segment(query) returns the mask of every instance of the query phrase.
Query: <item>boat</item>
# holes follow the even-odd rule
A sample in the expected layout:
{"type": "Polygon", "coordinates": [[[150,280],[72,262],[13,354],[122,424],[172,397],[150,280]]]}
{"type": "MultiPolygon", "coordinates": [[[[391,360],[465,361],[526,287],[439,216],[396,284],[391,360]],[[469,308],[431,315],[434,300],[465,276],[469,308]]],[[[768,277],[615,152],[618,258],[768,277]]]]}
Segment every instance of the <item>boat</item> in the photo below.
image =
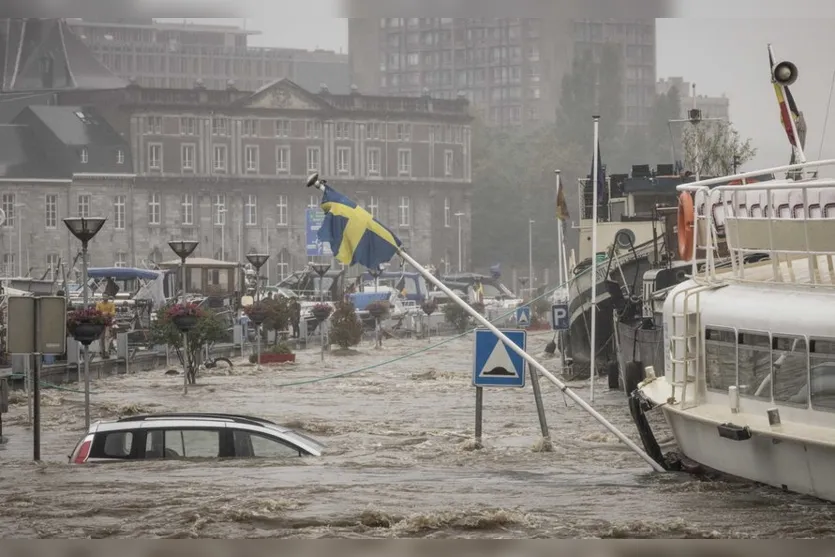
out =
{"type": "MultiPolygon", "coordinates": [[[[721,180],[706,180],[679,186],[679,222],[690,234],[682,236],[678,249],[683,260],[702,248],[707,254],[705,265],[691,268],[692,276],[669,291],[663,306],[663,341],[666,348],[663,376],[650,367],[630,398],[630,408],[645,447],[655,460],[670,467],[686,464],[688,469],[699,467],[835,502],[835,477],[831,474],[835,450],[835,330],[831,318],[835,305],[835,181],[809,170],[835,166],[835,159],[805,162],[801,141],[792,141],[793,153],[801,162],[768,170],[773,173],[786,172],[786,177],[763,183],[747,184],[753,173],[732,175],[733,185],[717,185],[721,180]],[[646,418],[647,412],[660,411],[671,428],[681,457],[674,460],[662,455],[646,418]],[[716,266],[720,236],[724,236],[730,267],[716,266]],[[746,255],[765,252],[767,259],[746,263],[746,255]]],[[[775,84],[784,89],[797,68],[785,62],[772,67],[775,84]]],[[[792,138],[797,139],[795,119],[784,123],[792,138]]]]}

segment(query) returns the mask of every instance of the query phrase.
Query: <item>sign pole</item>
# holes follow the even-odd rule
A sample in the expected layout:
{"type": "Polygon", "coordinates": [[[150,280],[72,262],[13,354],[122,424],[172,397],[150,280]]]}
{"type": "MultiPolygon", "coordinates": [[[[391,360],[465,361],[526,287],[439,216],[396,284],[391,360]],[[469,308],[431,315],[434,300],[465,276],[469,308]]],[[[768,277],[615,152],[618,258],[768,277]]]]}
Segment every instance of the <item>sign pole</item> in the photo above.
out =
{"type": "MultiPolygon", "coordinates": [[[[41,408],[40,385],[40,364],[41,358],[40,353],[36,351],[34,355],[33,386],[34,403],[33,404],[33,461],[41,461],[41,408]]],[[[36,297],[35,302],[35,310],[33,320],[36,341],[35,344],[37,350],[40,344],[40,335],[38,319],[40,302],[36,297]]],[[[27,367],[27,377],[29,374],[28,365],[27,367]]]]}
{"type": "Polygon", "coordinates": [[[538,373],[536,369],[529,369],[530,373],[532,384],[537,410],[542,436],[544,441],[542,450],[548,452],[552,450],[551,440],[546,418],[539,380],[538,373]]]}
{"type": "Polygon", "coordinates": [[[482,434],[483,412],[483,387],[476,387],[475,425],[475,437],[476,447],[480,449],[482,446],[482,434]]]}

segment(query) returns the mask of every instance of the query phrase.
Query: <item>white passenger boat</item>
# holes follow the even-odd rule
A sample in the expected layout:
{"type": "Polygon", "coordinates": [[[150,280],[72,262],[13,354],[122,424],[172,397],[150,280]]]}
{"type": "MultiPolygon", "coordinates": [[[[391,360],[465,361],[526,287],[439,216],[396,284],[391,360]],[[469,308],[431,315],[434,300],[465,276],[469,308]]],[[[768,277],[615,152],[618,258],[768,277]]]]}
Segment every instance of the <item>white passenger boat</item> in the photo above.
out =
{"type": "Polygon", "coordinates": [[[645,409],[660,408],[671,428],[682,455],[708,468],[791,491],[835,501],[835,264],[835,180],[810,175],[808,170],[835,166],[835,159],[770,169],[764,172],[792,171],[789,178],[747,185],[744,180],[763,171],[735,175],[741,184],[715,186],[728,177],[679,186],[679,247],[688,257],[704,252],[708,263],[700,270],[693,266],[691,279],[673,288],[663,307],[664,341],[667,351],[663,376],[650,370],[632,397],[645,409]],[[743,265],[745,255],[755,252],[768,253],[768,260],[743,265]],[[714,262],[721,251],[733,261],[730,269],[718,269],[714,262]]]}

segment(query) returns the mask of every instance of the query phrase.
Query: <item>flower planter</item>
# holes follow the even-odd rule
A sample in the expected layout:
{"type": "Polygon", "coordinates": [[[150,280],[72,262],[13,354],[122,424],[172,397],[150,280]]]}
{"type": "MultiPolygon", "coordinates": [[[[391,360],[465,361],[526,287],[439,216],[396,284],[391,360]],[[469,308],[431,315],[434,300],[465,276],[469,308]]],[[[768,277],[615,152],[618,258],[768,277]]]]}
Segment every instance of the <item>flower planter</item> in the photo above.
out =
{"type": "Polygon", "coordinates": [[[248,316],[251,322],[258,326],[260,326],[267,318],[267,312],[253,311],[248,316]]]}
{"type": "Polygon", "coordinates": [[[367,309],[370,315],[376,320],[381,318],[389,313],[388,308],[383,307],[379,305],[375,305],[371,304],[373,305],[369,305],[367,309]]]}
{"type": "Polygon", "coordinates": [[[260,363],[263,364],[284,363],[287,362],[295,362],[296,354],[276,353],[265,353],[260,355],[260,363]]]}
{"type": "Polygon", "coordinates": [[[421,306],[422,311],[427,315],[430,315],[435,312],[438,308],[437,304],[424,302],[421,306]]]}
{"type": "Polygon", "coordinates": [[[193,329],[198,323],[199,317],[195,315],[180,315],[172,318],[172,321],[178,329],[182,332],[187,332],[193,329]]]}
{"type": "Polygon", "coordinates": [[[88,347],[91,343],[100,338],[105,328],[103,324],[81,322],[76,324],[71,334],[75,340],[88,347]]]}
{"type": "Polygon", "coordinates": [[[319,322],[323,321],[328,318],[330,314],[330,310],[320,309],[312,309],[311,313],[315,319],[319,322]]]}

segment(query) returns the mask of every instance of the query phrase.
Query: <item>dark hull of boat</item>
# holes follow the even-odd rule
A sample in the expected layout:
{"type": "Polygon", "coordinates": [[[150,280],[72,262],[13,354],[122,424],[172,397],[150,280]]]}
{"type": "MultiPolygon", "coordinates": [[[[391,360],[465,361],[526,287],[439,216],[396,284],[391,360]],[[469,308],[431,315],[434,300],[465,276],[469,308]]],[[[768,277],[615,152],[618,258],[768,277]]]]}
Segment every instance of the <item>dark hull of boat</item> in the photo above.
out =
{"type": "Polygon", "coordinates": [[[657,377],[665,374],[665,360],[663,336],[663,328],[655,323],[662,323],[659,315],[655,320],[647,322],[641,319],[618,322],[617,329],[619,350],[618,351],[618,365],[621,378],[625,376],[626,366],[631,362],[639,362],[641,369],[652,366],[657,377]]]}

